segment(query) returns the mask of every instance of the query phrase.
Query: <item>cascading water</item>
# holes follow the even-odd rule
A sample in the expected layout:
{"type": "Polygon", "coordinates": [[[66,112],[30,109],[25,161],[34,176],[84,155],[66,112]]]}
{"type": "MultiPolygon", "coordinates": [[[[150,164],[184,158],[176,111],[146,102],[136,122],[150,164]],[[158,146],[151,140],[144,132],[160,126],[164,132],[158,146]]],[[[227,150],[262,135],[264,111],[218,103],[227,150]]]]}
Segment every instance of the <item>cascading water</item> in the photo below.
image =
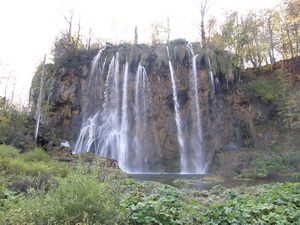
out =
{"type": "Polygon", "coordinates": [[[149,160],[147,152],[152,150],[148,147],[152,147],[150,143],[146,143],[148,139],[147,135],[150,134],[146,132],[151,131],[151,135],[155,135],[151,126],[155,124],[151,124],[149,120],[147,115],[152,111],[152,98],[151,94],[150,85],[147,74],[146,70],[142,65],[141,67],[141,61],[138,66],[135,78],[135,92],[134,113],[135,129],[133,143],[134,159],[132,162],[135,168],[143,168],[143,172],[148,172],[148,160],[149,160]]]}
{"type": "Polygon", "coordinates": [[[209,57],[207,57],[208,64],[209,70],[209,72],[210,82],[213,95],[215,92],[215,87],[213,74],[211,65],[209,57]]]}
{"type": "Polygon", "coordinates": [[[215,108],[215,101],[210,101],[214,95],[214,87],[213,78],[209,62],[209,68],[208,77],[203,77],[205,68],[200,68],[200,54],[195,54],[192,45],[188,44],[189,53],[185,59],[188,66],[178,67],[178,61],[174,60],[176,67],[175,72],[168,46],[162,50],[167,49],[168,58],[163,64],[158,60],[156,65],[164,65],[164,69],[170,72],[171,92],[167,90],[170,84],[167,75],[156,73],[158,67],[153,67],[154,58],[142,60],[142,54],[137,57],[124,52],[119,56],[118,51],[110,49],[100,51],[95,57],[91,65],[91,71],[87,79],[87,84],[85,100],[85,106],[82,111],[82,126],[73,153],[80,153],[91,152],[100,156],[117,160],[120,168],[124,171],[130,173],[155,173],[179,171],[183,174],[205,173],[210,160],[206,156],[207,143],[204,137],[213,136],[211,132],[215,127],[213,120],[215,116],[208,118],[208,111],[215,108]],[[141,64],[146,64],[150,71],[149,77],[145,67],[141,64]],[[182,76],[187,72],[188,76],[182,76]],[[207,88],[207,84],[212,86],[207,88]]]}
{"type": "Polygon", "coordinates": [[[123,88],[122,107],[121,125],[120,132],[120,143],[118,155],[118,162],[121,168],[125,168],[123,169],[126,170],[126,164],[127,166],[126,160],[128,148],[128,131],[129,127],[128,122],[128,76],[128,64],[126,61],[124,72],[123,88]]]}
{"type": "MultiPolygon", "coordinates": [[[[74,153],[84,153],[90,151],[98,155],[118,160],[121,169],[125,170],[124,159],[119,160],[118,150],[120,145],[120,139],[122,132],[120,133],[121,128],[120,119],[120,109],[119,104],[120,100],[119,85],[119,57],[117,53],[116,56],[112,58],[106,79],[104,94],[104,102],[101,110],[100,108],[94,115],[89,111],[85,110],[85,113],[91,116],[84,116],[82,128],[76,143],[74,153]]],[[[86,109],[89,109],[93,103],[91,101],[87,101],[86,109]]],[[[91,96],[90,92],[95,91],[91,88],[87,90],[87,98],[91,96]]],[[[99,76],[105,75],[101,69],[99,76]]],[[[92,74],[90,74],[90,79],[96,77],[92,74]]],[[[98,64],[93,62],[92,66],[96,66],[98,64]]],[[[92,68],[91,72],[95,72],[95,68],[92,68]]],[[[99,58],[96,57],[99,63],[99,58]]],[[[96,90],[100,91],[97,87],[96,90]]]]}
{"type": "Polygon", "coordinates": [[[152,160],[150,155],[156,153],[158,158],[160,155],[159,149],[154,130],[154,123],[150,123],[148,114],[152,109],[152,99],[150,85],[145,68],[139,64],[136,73],[135,80],[130,79],[130,75],[128,61],[122,66],[120,72],[119,54],[117,53],[112,58],[107,73],[105,73],[105,65],[100,66],[102,51],[99,52],[92,62],[91,72],[89,76],[86,98],[86,104],[83,117],[82,127],[75,146],[74,154],[79,153],[92,152],[100,156],[114,159],[118,161],[119,166],[123,171],[131,173],[152,172],[160,172],[160,166],[158,165],[154,168],[149,168],[149,162],[152,160]],[[104,99],[103,104],[95,110],[95,106],[100,99],[104,99]],[[96,81],[106,80],[104,86],[99,83],[92,83],[96,81]],[[130,95],[134,90],[134,99],[129,99],[130,95]],[[129,82],[135,82],[134,86],[129,82]],[[152,149],[158,149],[154,153],[152,149]]]}
{"type": "MultiPolygon", "coordinates": [[[[220,119],[218,112],[217,114],[218,108],[218,102],[216,96],[216,89],[214,80],[214,76],[212,70],[210,59],[207,55],[208,66],[209,76],[210,80],[211,92],[210,91],[211,104],[212,113],[214,117],[214,121],[212,129],[215,130],[221,130],[219,129],[220,119]]],[[[217,134],[219,133],[215,133],[216,139],[216,146],[220,144],[221,142],[220,137],[221,136],[217,134]]],[[[218,80],[216,77],[216,83],[217,87],[220,85],[218,80]]]]}
{"type": "Polygon", "coordinates": [[[198,83],[197,64],[197,60],[198,54],[194,55],[193,47],[190,43],[186,46],[189,48],[192,57],[190,69],[190,74],[189,78],[190,82],[190,88],[191,108],[191,112],[192,120],[194,121],[193,125],[190,130],[190,158],[189,169],[184,172],[195,173],[204,173],[207,165],[204,161],[203,156],[202,131],[202,127],[200,111],[200,102],[198,88],[199,84],[198,83]]]}
{"type": "Polygon", "coordinates": [[[174,71],[171,60],[169,52],[168,46],[166,46],[169,60],[169,66],[172,84],[173,93],[173,97],[175,110],[175,118],[177,129],[177,134],[180,150],[180,156],[181,172],[186,172],[188,165],[187,153],[186,152],[184,138],[183,134],[182,125],[180,114],[180,106],[178,101],[177,92],[176,82],[175,78],[174,71]]]}

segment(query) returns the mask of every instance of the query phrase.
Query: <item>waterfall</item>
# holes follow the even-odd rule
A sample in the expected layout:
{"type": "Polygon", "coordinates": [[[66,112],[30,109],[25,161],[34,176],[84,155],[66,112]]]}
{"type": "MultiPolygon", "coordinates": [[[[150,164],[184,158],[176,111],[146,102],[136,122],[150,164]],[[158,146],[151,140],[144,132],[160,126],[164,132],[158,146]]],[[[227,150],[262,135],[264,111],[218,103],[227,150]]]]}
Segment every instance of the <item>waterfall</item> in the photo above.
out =
{"type": "Polygon", "coordinates": [[[192,106],[194,106],[192,111],[193,117],[194,118],[196,119],[196,138],[202,141],[202,134],[201,123],[200,106],[199,99],[198,86],[197,67],[197,59],[198,55],[199,54],[195,55],[194,54],[193,48],[191,44],[189,44],[187,45],[191,52],[192,56],[192,65],[190,71],[190,81],[191,85],[193,88],[190,94],[192,101],[192,106]]]}
{"type": "Polygon", "coordinates": [[[209,59],[205,61],[209,67],[207,76],[202,76],[205,69],[200,67],[200,55],[193,48],[192,44],[187,44],[188,50],[184,45],[186,57],[184,57],[185,62],[183,66],[179,65],[179,61],[174,61],[168,47],[162,46],[161,51],[167,53],[168,59],[162,63],[148,58],[143,62],[143,55],[128,55],[128,51],[105,49],[99,51],[92,61],[90,72],[86,79],[86,95],[81,98],[85,104],[82,108],[82,122],[73,153],[82,153],[91,152],[99,156],[117,160],[120,168],[124,171],[130,173],[158,173],[179,171],[183,174],[205,173],[211,154],[208,150],[211,145],[206,144],[212,137],[215,142],[221,142],[217,138],[218,125],[219,123],[217,101],[215,97],[214,82],[209,59]],[[162,65],[162,73],[158,73],[158,67],[162,65]],[[165,70],[169,71],[170,75],[166,76],[165,70]]]}
{"type": "Polygon", "coordinates": [[[177,90],[174,72],[173,66],[172,65],[170,56],[168,46],[166,46],[169,59],[169,66],[171,77],[173,93],[174,106],[175,110],[175,118],[177,129],[177,136],[179,144],[180,150],[180,158],[181,172],[186,172],[188,165],[187,153],[185,150],[185,146],[183,134],[182,124],[180,114],[180,106],[178,100],[177,94],[177,90]]]}
{"type": "Polygon", "coordinates": [[[143,172],[148,170],[148,158],[146,152],[151,149],[147,146],[143,145],[147,139],[148,133],[145,131],[149,131],[151,125],[150,125],[148,120],[147,115],[151,110],[151,95],[150,86],[146,70],[142,65],[141,67],[141,61],[138,66],[135,78],[135,93],[134,116],[135,123],[134,146],[134,157],[135,155],[134,166],[136,168],[132,168],[136,171],[137,168],[143,168],[143,172]]]}
{"type": "MultiPolygon", "coordinates": [[[[73,153],[83,153],[91,151],[98,155],[115,159],[118,160],[118,155],[115,151],[111,151],[111,149],[116,149],[119,141],[119,132],[120,128],[119,119],[120,112],[119,111],[119,89],[118,78],[119,72],[118,54],[112,58],[109,68],[105,83],[104,98],[104,102],[102,108],[98,110],[94,115],[89,110],[85,110],[83,118],[83,125],[76,143],[73,153]]],[[[94,90],[90,88],[87,93],[87,108],[91,107],[95,103],[89,99],[90,93],[94,90]]],[[[97,65],[94,60],[92,66],[91,73],[89,78],[89,82],[93,82],[94,77],[92,73],[95,73],[96,69],[93,67],[97,65]]],[[[102,76],[103,72],[101,69],[100,73],[102,76]]],[[[99,87],[97,83],[95,87],[99,87]]],[[[99,60],[97,57],[97,55],[95,59],[99,60]]]]}
{"type": "Polygon", "coordinates": [[[122,65],[119,61],[119,56],[118,52],[113,56],[110,63],[107,71],[105,71],[106,58],[102,66],[100,65],[101,57],[104,58],[103,51],[100,51],[95,57],[91,65],[91,71],[89,75],[86,96],[86,104],[83,113],[82,127],[78,136],[73,153],[78,154],[90,152],[100,156],[117,160],[120,168],[124,171],[130,173],[153,172],[160,172],[160,164],[150,167],[151,161],[159,161],[158,159],[161,155],[155,131],[155,121],[150,121],[152,111],[152,97],[146,69],[139,63],[136,72],[135,79],[130,79],[130,74],[128,62],[122,65]],[[105,80],[105,84],[100,82],[105,80]],[[102,104],[98,103],[102,99],[102,104]]]}
{"type": "Polygon", "coordinates": [[[128,96],[128,64],[126,61],[124,72],[123,88],[122,107],[121,127],[120,130],[120,143],[118,157],[118,161],[120,168],[123,168],[126,172],[126,160],[128,148],[128,131],[129,127],[128,122],[128,96]]]}
{"type": "Polygon", "coordinates": [[[189,79],[190,83],[190,87],[191,109],[191,115],[193,124],[190,130],[190,157],[189,170],[185,172],[194,173],[205,173],[206,164],[203,157],[203,148],[202,143],[203,139],[202,134],[202,126],[200,110],[200,104],[199,93],[198,88],[199,90],[197,67],[197,60],[198,54],[194,55],[193,47],[190,43],[186,46],[190,49],[191,54],[190,73],[189,79]]]}
{"type": "Polygon", "coordinates": [[[105,63],[104,61],[103,66],[102,68],[100,64],[100,59],[103,54],[104,49],[100,49],[98,53],[94,58],[92,62],[91,71],[89,75],[89,79],[87,85],[87,89],[92,91],[87,92],[85,108],[83,117],[83,121],[87,122],[89,117],[91,113],[95,113],[93,111],[92,102],[96,102],[100,98],[98,88],[96,89],[91,88],[96,84],[99,88],[101,85],[101,80],[104,74],[103,75],[105,63]]]}
{"type": "MultiPolygon", "coordinates": [[[[82,127],[73,152],[75,154],[79,153],[92,152],[103,157],[111,158],[120,161],[120,168],[125,170],[123,155],[116,150],[119,149],[120,143],[126,142],[123,135],[126,123],[120,124],[121,121],[120,116],[121,114],[119,104],[120,104],[119,81],[119,57],[117,52],[116,54],[112,59],[110,63],[105,83],[104,96],[104,102],[102,106],[95,114],[92,114],[88,111],[84,111],[91,116],[85,116],[83,119],[82,127]]],[[[91,104],[96,104],[88,99],[93,91],[93,88],[87,88],[87,108],[92,107],[91,104]]],[[[93,62],[91,72],[96,72],[94,67],[98,64],[93,62]]],[[[92,73],[91,73],[89,83],[94,77],[92,73]]],[[[93,84],[96,86],[96,90],[99,91],[97,84],[93,84]]],[[[101,75],[103,75],[103,71],[101,69],[101,75]]],[[[98,61],[100,58],[95,57],[98,61]]],[[[123,153],[126,150],[122,149],[123,153]]]]}
{"type": "Polygon", "coordinates": [[[215,87],[213,74],[211,65],[209,57],[207,55],[207,59],[209,68],[209,72],[210,82],[213,95],[215,92],[215,87]]]}

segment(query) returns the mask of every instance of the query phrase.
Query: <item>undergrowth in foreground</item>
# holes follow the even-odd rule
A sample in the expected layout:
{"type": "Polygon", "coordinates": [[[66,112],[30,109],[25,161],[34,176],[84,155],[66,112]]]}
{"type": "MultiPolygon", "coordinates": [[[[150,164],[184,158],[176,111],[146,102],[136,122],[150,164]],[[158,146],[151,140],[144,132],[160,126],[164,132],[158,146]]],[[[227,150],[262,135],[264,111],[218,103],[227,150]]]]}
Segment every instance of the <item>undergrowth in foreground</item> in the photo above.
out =
{"type": "Polygon", "coordinates": [[[71,167],[62,163],[54,162],[40,148],[28,153],[22,154],[12,147],[1,145],[0,150],[0,224],[135,224],[266,224],[300,224],[300,183],[283,183],[226,189],[219,185],[204,193],[198,190],[181,190],[171,186],[155,182],[136,182],[131,179],[126,179],[105,173],[103,167],[99,166],[99,162],[95,161],[90,165],[81,161],[71,167]],[[26,187],[16,189],[21,184],[26,187]]]}

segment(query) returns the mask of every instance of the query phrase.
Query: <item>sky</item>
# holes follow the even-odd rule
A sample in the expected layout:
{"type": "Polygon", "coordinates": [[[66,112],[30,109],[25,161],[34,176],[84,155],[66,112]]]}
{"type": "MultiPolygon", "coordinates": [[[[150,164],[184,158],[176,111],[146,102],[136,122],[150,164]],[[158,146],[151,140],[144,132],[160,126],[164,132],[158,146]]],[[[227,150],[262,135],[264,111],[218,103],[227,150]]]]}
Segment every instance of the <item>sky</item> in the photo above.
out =
{"type": "MultiPolygon", "coordinates": [[[[200,20],[199,8],[200,0],[84,0],[2,0],[0,6],[0,96],[4,96],[6,91],[6,97],[11,98],[15,82],[14,102],[25,104],[27,101],[32,78],[38,65],[42,62],[45,54],[47,55],[47,63],[51,58],[51,50],[55,39],[67,26],[64,16],[69,17],[71,9],[74,14],[74,29],[77,29],[77,25],[80,17],[81,29],[82,33],[87,33],[90,28],[94,38],[99,38],[113,42],[132,41],[134,36],[134,29],[136,25],[138,29],[139,42],[150,43],[151,23],[155,22],[166,21],[168,17],[170,21],[171,35],[170,39],[183,38],[189,41],[198,41],[200,36],[196,26],[200,20]]],[[[280,2],[280,0],[209,0],[211,3],[209,13],[216,17],[220,17],[227,10],[236,10],[242,12],[251,9],[271,8],[280,2]]]]}

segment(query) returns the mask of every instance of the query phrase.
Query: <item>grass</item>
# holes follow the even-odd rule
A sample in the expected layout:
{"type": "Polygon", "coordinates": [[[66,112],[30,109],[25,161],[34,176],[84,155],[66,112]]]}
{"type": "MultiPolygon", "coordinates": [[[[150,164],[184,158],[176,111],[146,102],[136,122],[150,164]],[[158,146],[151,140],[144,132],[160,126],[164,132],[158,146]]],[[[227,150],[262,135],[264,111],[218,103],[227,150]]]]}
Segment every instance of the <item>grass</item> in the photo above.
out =
{"type": "MultiPolygon", "coordinates": [[[[296,224],[300,222],[299,210],[300,206],[299,196],[300,184],[285,183],[281,184],[262,185],[251,187],[242,186],[237,188],[227,189],[220,185],[216,186],[209,191],[202,191],[190,189],[180,189],[156,182],[137,182],[125,176],[116,169],[103,167],[100,159],[95,158],[86,162],[84,157],[76,156],[76,160],[68,164],[54,161],[41,149],[36,149],[30,152],[22,154],[17,150],[9,146],[1,146],[0,147],[0,224],[137,224],[257,224],[296,224]]],[[[222,181],[217,177],[207,177],[204,181],[217,182],[222,181]]],[[[174,184],[181,185],[187,183],[177,179],[174,184]]]]}

